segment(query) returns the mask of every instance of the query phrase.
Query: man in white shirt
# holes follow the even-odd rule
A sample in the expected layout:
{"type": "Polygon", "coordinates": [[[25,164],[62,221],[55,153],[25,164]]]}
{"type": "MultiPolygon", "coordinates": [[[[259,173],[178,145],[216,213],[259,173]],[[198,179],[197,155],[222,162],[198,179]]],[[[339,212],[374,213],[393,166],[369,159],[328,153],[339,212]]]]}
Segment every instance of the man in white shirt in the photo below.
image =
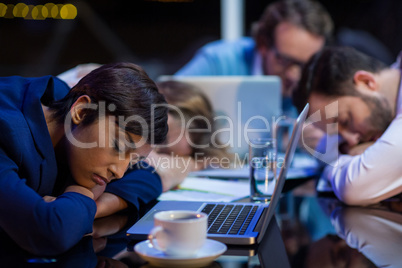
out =
{"type": "Polygon", "coordinates": [[[400,64],[390,68],[377,60],[348,47],[328,47],[313,56],[304,68],[298,89],[294,92],[293,97],[294,104],[300,110],[306,102],[310,102],[310,114],[319,113],[323,119],[315,124],[329,134],[339,134],[342,141],[339,147],[340,155],[335,163],[326,166],[322,177],[331,184],[334,192],[340,200],[351,205],[370,205],[398,194],[402,192],[402,101],[400,96],[401,86],[401,77],[400,64]]]}

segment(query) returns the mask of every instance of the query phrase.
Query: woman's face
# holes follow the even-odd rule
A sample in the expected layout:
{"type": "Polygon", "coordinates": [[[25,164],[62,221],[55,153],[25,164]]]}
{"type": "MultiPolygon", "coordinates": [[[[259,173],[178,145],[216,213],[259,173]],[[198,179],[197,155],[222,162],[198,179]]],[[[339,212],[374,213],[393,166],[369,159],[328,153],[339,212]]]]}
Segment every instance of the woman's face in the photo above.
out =
{"type": "Polygon", "coordinates": [[[88,188],[92,188],[98,184],[102,186],[115,179],[120,179],[124,174],[130,165],[138,161],[140,157],[146,157],[151,150],[151,146],[147,143],[138,144],[143,137],[126,132],[117,125],[114,116],[102,117],[90,125],[84,126],[78,124],[67,137],[68,141],[67,146],[68,161],[71,173],[77,184],[88,188]],[[134,148],[135,143],[138,147],[134,148]]]}
{"type": "Polygon", "coordinates": [[[192,153],[192,149],[188,141],[188,133],[185,129],[184,123],[180,119],[175,117],[168,113],[168,125],[169,129],[166,140],[166,144],[157,152],[162,153],[171,154],[179,156],[190,156],[192,153]]]}

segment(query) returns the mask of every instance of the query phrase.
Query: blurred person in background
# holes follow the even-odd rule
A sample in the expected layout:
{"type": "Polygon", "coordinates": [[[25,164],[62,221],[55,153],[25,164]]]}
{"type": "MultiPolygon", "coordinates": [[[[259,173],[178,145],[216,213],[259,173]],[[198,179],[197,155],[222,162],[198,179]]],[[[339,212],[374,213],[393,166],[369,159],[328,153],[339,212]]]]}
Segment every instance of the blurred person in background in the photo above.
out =
{"type": "Polygon", "coordinates": [[[228,152],[226,145],[222,144],[217,136],[215,135],[217,130],[215,124],[213,108],[209,100],[199,89],[192,85],[184,82],[171,80],[157,83],[159,91],[166,99],[169,106],[168,121],[169,129],[165,145],[159,145],[157,149],[150,153],[148,158],[156,162],[158,158],[171,159],[173,165],[175,158],[179,157],[183,163],[189,163],[189,168],[179,167],[174,167],[170,169],[156,168],[164,180],[164,190],[168,190],[183,181],[189,172],[207,168],[229,168],[233,160],[232,154],[228,152]]]}
{"type": "Polygon", "coordinates": [[[275,75],[280,77],[282,81],[282,110],[286,116],[298,117],[291,101],[292,92],[300,78],[302,68],[312,55],[324,47],[331,37],[333,28],[331,17],[320,3],[310,0],[281,0],[268,5],[261,17],[252,27],[252,37],[244,37],[234,41],[219,40],[208,44],[201,48],[192,59],[175,74],[181,76],[214,75],[275,75]]]}

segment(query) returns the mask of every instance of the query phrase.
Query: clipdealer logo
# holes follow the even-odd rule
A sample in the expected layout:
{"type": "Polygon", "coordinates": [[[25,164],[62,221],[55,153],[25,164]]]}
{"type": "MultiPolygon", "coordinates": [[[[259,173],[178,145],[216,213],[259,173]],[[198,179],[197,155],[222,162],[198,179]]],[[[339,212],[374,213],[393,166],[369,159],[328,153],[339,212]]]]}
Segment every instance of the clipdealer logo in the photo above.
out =
{"type": "Polygon", "coordinates": [[[318,110],[312,114],[308,117],[304,126],[303,127],[303,131],[310,126],[316,124],[320,122],[322,123],[326,121],[335,121],[331,123],[326,123],[324,137],[320,141],[318,145],[314,148],[309,147],[305,141],[305,131],[302,132],[302,142],[304,147],[306,151],[319,160],[324,163],[333,166],[338,166],[339,146],[339,136],[338,125],[337,120],[330,120],[338,117],[338,100],[325,107],[323,111],[324,115],[322,116],[321,110],[318,110]]]}

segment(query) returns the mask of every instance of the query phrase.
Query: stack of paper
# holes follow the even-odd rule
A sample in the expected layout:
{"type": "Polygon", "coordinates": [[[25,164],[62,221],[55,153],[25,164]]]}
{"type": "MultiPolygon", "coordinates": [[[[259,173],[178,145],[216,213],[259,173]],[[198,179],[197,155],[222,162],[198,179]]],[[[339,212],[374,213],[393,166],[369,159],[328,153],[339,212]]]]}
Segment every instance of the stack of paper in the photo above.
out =
{"type": "Polygon", "coordinates": [[[195,201],[206,201],[225,202],[229,202],[244,198],[250,195],[250,187],[248,181],[240,180],[225,180],[205,178],[188,177],[184,181],[177,189],[171,190],[162,194],[158,199],[161,200],[195,201]]]}

